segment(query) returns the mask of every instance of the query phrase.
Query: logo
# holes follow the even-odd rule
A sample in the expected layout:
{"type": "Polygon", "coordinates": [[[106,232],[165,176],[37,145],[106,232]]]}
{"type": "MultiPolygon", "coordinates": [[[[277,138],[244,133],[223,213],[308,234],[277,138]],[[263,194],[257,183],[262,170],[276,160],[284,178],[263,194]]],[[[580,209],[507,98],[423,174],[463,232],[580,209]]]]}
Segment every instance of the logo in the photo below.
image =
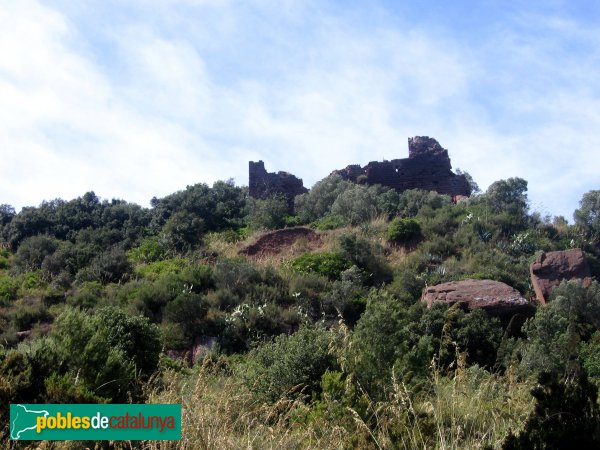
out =
{"type": "Polygon", "coordinates": [[[156,404],[148,405],[126,404],[48,404],[44,405],[10,404],[10,439],[15,440],[181,440],[181,404],[156,404]]]}

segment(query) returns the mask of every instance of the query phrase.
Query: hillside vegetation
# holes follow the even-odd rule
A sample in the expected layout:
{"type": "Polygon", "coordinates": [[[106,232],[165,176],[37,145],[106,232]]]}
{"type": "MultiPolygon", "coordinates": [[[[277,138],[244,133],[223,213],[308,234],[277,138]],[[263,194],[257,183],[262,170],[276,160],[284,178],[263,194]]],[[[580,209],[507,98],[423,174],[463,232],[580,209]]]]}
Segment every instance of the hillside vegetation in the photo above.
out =
{"type": "Polygon", "coordinates": [[[585,289],[577,279],[560,284],[546,307],[541,305],[519,330],[479,310],[467,311],[438,303],[429,308],[420,300],[425,287],[466,278],[498,280],[516,288],[527,300],[535,301],[528,268],[540,251],[583,248],[596,280],[600,272],[600,190],[584,194],[571,226],[563,217],[542,217],[528,208],[527,181],[517,178],[494,182],[487,191],[454,205],[449,197],[414,189],[400,193],[378,186],[355,185],[334,176],[318,182],[309,193],[296,197],[295,215],[289,215],[285,198],[248,199],[247,189],[222,180],[211,187],[200,183],[152,202],[149,209],[120,200],[102,201],[92,192],[70,201],[52,200],[16,213],[9,205],[0,205],[0,390],[3,441],[8,439],[8,403],[183,403],[183,439],[179,442],[79,442],[11,443],[11,448],[236,449],[240,448],[489,449],[600,447],[600,408],[596,392],[600,382],[600,285],[595,281],[585,289]],[[316,234],[248,255],[243,251],[271,229],[306,226],[316,234]]]}

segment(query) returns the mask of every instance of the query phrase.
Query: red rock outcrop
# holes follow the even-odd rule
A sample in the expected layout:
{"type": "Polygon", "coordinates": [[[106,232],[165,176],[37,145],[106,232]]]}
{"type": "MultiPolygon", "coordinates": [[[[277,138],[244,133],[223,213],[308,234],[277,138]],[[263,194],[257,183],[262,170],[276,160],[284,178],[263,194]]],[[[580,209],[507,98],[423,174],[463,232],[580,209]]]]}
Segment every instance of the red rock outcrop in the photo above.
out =
{"type": "Polygon", "coordinates": [[[571,250],[557,251],[543,253],[537,257],[530,267],[531,281],[536,294],[537,300],[542,304],[546,304],[553,289],[559,285],[562,280],[581,279],[584,286],[589,286],[592,280],[589,266],[585,255],[581,249],[569,249],[571,250]]]}
{"type": "Polygon", "coordinates": [[[505,319],[509,319],[516,314],[530,315],[534,311],[534,307],[515,289],[504,283],[490,280],[465,279],[467,280],[449,282],[426,288],[423,294],[422,300],[427,302],[429,308],[436,302],[444,302],[450,305],[458,303],[462,307],[469,310],[474,309],[482,309],[491,315],[505,319]]]}

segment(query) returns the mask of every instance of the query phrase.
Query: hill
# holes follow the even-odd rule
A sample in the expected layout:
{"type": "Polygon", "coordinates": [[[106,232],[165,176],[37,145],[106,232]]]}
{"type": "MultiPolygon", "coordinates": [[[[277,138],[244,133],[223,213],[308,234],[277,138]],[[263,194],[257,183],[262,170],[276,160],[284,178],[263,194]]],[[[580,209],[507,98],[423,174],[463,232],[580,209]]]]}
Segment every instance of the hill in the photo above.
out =
{"type": "MultiPolygon", "coordinates": [[[[114,448],[420,448],[532,448],[547,442],[581,439],[582,446],[599,443],[597,387],[600,383],[600,248],[598,243],[600,191],[591,191],[583,197],[571,226],[562,218],[543,217],[528,208],[527,181],[517,178],[497,181],[484,193],[458,200],[436,192],[414,189],[399,191],[377,184],[358,184],[334,174],[295,198],[291,215],[289,197],[253,198],[231,182],[195,185],[152,202],[149,209],[120,200],[104,201],[92,192],[70,201],[56,199],[16,213],[9,205],[0,206],[0,336],[0,395],[3,400],[4,440],[8,437],[8,403],[183,402],[184,426],[182,442],[114,443],[114,448]],[[576,251],[588,272],[558,271],[541,303],[537,301],[541,284],[530,277],[533,263],[539,279],[551,252],[576,251]],[[525,310],[478,307],[483,279],[497,302],[518,301],[525,310]],[[466,279],[470,290],[451,296],[443,283],[461,287],[466,279]],[[551,417],[556,427],[543,425],[551,417]]],[[[71,448],[65,443],[50,448],[71,448]]]]}

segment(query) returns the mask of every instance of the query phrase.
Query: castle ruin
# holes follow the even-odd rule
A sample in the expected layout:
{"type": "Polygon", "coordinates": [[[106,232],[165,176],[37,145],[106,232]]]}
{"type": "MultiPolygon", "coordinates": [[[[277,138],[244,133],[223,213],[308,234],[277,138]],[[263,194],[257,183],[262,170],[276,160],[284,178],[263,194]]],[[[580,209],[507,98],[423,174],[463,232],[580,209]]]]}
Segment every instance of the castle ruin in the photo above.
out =
{"type": "MultiPolygon", "coordinates": [[[[410,189],[421,189],[451,196],[454,202],[471,194],[471,188],[467,179],[464,175],[452,172],[451,162],[447,151],[435,139],[424,136],[408,137],[409,154],[408,158],[380,162],[376,161],[369,162],[366,166],[350,165],[343,169],[333,171],[330,175],[338,175],[345,179],[355,183],[371,185],[378,184],[395,189],[400,192],[410,189]]],[[[265,169],[263,161],[254,162],[249,161],[249,195],[254,198],[265,199],[281,193],[286,199],[291,214],[293,212],[295,196],[308,192],[304,186],[302,180],[287,172],[269,173],[265,169]]]]}
{"type": "Polygon", "coordinates": [[[413,138],[408,138],[409,154],[408,158],[379,162],[374,160],[363,167],[359,165],[350,165],[343,169],[334,171],[331,175],[338,175],[347,180],[360,184],[378,184],[395,189],[400,192],[410,189],[420,189],[432,191],[451,196],[455,200],[471,195],[471,188],[468,181],[464,175],[452,172],[451,162],[447,152],[435,139],[424,136],[417,136],[413,138]]]}
{"type": "Polygon", "coordinates": [[[282,194],[285,198],[288,204],[289,213],[293,213],[295,196],[308,192],[308,190],[303,185],[303,181],[295,176],[287,172],[270,173],[266,171],[263,160],[257,162],[249,161],[249,195],[254,198],[261,199],[266,199],[278,194],[282,194]]]}

